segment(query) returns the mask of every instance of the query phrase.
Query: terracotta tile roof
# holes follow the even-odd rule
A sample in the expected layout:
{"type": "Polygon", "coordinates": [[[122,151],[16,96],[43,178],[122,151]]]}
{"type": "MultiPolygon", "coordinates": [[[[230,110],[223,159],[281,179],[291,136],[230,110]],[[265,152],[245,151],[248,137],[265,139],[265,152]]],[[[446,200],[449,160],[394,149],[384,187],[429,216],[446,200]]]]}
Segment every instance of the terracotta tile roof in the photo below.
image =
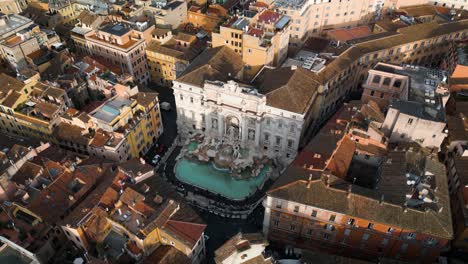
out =
{"type": "Polygon", "coordinates": [[[17,172],[10,180],[18,184],[25,185],[26,185],[27,181],[31,181],[33,180],[42,173],[43,168],[40,166],[36,164],[29,161],[26,161],[17,172]]]}
{"type": "Polygon", "coordinates": [[[70,211],[68,215],[64,218],[63,223],[68,225],[77,226],[99,203],[101,199],[106,193],[114,178],[116,172],[113,172],[109,169],[105,171],[105,172],[99,180],[92,191],[87,194],[83,201],[80,202],[74,209],[70,211]]]}
{"type": "Polygon", "coordinates": [[[215,256],[215,263],[222,263],[229,257],[233,254],[235,254],[238,252],[242,252],[238,247],[240,243],[248,243],[248,245],[261,244],[267,246],[268,242],[261,233],[238,233],[231,238],[227,241],[214,252],[215,256]]]}
{"type": "Polygon", "coordinates": [[[98,243],[103,241],[107,235],[109,230],[110,224],[107,218],[107,213],[103,210],[99,208],[94,208],[92,211],[91,215],[88,220],[84,223],[85,231],[92,241],[98,242],[98,243]]]}
{"type": "Polygon", "coordinates": [[[134,178],[141,175],[154,170],[154,167],[148,164],[147,164],[139,158],[134,158],[132,159],[127,161],[123,163],[119,164],[119,168],[126,174],[134,178]]]}
{"type": "Polygon", "coordinates": [[[54,135],[60,140],[64,140],[82,145],[83,146],[88,146],[89,143],[91,139],[86,135],[87,131],[81,127],[63,122],[61,122],[56,128],[54,131],[54,135]]]}
{"type": "Polygon", "coordinates": [[[355,142],[347,135],[343,137],[331,159],[327,166],[327,170],[328,170],[334,175],[345,179],[349,167],[353,158],[356,148],[355,142]]]}
{"type": "Polygon", "coordinates": [[[399,29],[396,33],[389,36],[380,37],[363,42],[354,44],[327,65],[315,78],[320,82],[327,82],[336,75],[340,73],[354,63],[361,57],[367,54],[412,42],[434,37],[453,32],[464,30],[468,25],[468,20],[462,20],[455,22],[451,22],[440,24],[435,22],[418,24],[399,29]]]}
{"type": "Polygon", "coordinates": [[[43,102],[37,102],[34,107],[40,114],[48,118],[52,118],[59,110],[59,108],[57,105],[49,103],[43,102]]]}
{"type": "Polygon", "coordinates": [[[136,255],[138,255],[144,252],[136,245],[136,244],[133,240],[129,240],[126,244],[126,248],[133,254],[136,255]]]}
{"type": "Polygon", "coordinates": [[[419,5],[415,6],[402,7],[398,10],[405,12],[408,16],[416,17],[427,16],[434,16],[438,14],[439,13],[447,13],[446,11],[449,9],[445,8],[437,9],[436,6],[430,5],[419,5]]]}
{"type": "Polygon", "coordinates": [[[25,86],[23,82],[4,73],[0,73],[0,96],[6,96],[9,90],[13,90],[19,92],[21,92],[24,86],[25,86]]]}
{"type": "Polygon", "coordinates": [[[265,10],[259,15],[258,20],[259,22],[266,23],[271,24],[269,23],[274,23],[279,19],[281,15],[280,14],[270,10],[265,10]]]}
{"type": "Polygon", "coordinates": [[[114,189],[110,187],[109,186],[100,199],[98,205],[103,208],[107,208],[111,209],[113,208],[115,203],[118,201],[119,197],[119,196],[118,192],[114,189]]]}
{"type": "Polygon", "coordinates": [[[282,67],[283,68],[269,69],[265,69],[259,76],[256,81],[259,86],[258,92],[266,95],[267,99],[267,105],[277,108],[301,114],[305,114],[318,96],[318,89],[320,85],[315,79],[313,73],[302,68],[297,68],[295,71],[290,68],[282,67]]]}
{"type": "Polygon", "coordinates": [[[156,211],[150,206],[143,201],[139,201],[133,206],[131,206],[131,208],[140,214],[147,218],[151,217],[156,211]]]}
{"type": "Polygon", "coordinates": [[[356,27],[349,29],[336,29],[327,31],[326,34],[332,38],[333,39],[341,41],[346,41],[354,39],[368,36],[372,34],[371,29],[367,26],[362,26],[360,27],[356,27]]]}
{"type": "Polygon", "coordinates": [[[216,81],[226,81],[235,78],[242,68],[243,63],[240,55],[225,45],[220,47],[212,48],[206,50],[196,58],[184,72],[183,75],[176,80],[177,81],[194,85],[199,87],[203,87],[205,80],[216,81]]]}
{"type": "Polygon", "coordinates": [[[165,230],[169,230],[175,233],[178,238],[186,242],[190,248],[194,247],[203,234],[204,230],[206,229],[206,225],[180,221],[168,220],[164,227],[165,230]]]}
{"type": "Polygon", "coordinates": [[[67,215],[68,211],[75,202],[85,195],[102,175],[102,168],[95,166],[87,166],[85,167],[79,167],[72,172],[65,172],[58,177],[40,193],[41,194],[28,205],[29,210],[42,217],[43,220],[51,224],[56,223],[67,215]]]}
{"type": "Polygon", "coordinates": [[[13,108],[16,103],[17,105],[18,100],[21,96],[21,93],[20,93],[16,91],[11,91],[1,103],[3,105],[10,108],[13,108]]]}
{"type": "Polygon", "coordinates": [[[78,15],[77,19],[82,23],[88,25],[92,25],[99,17],[99,15],[97,15],[92,12],[85,10],[78,15]]]}
{"type": "MultiPolygon", "coordinates": [[[[347,124],[351,120],[353,111],[357,111],[358,109],[354,110],[352,107],[344,106],[337,111],[337,112],[320,130],[312,140],[299,152],[297,156],[278,180],[273,184],[271,188],[275,188],[299,180],[309,179],[309,177],[316,178],[320,178],[321,173],[326,169],[331,160],[334,153],[346,132],[347,124]]],[[[346,140],[342,150],[350,149],[350,142],[346,140]]],[[[333,168],[347,167],[345,166],[340,166],[346,164],[332,164],[333,168]]],[[[336,158],[342,158],[347,163],[348,158],[346,153],[343,157],[339,156],[336,158]]]]}
{"type": "Polygon", "coordinates": [[[193,261],[184,254],[172,246],[162,245],[158,247],[151,254],[143,260],[143,264],[175,264],[173,263],[182,264],[191,264],[192,262],[193,261]]]}
{"type": "Polygon", "coordinates": [[[264,29],[253,28],[253,27],[249,29],[248,34],[255,37],[259,37],[263,36],[264,31],[262,30],[264,29]]]}
{"type": "Polygon", "coordinates": [[[159,94],[155,92],[138,92],[138,93],[131,97],[131,99],[133,99],[137,101],[137,103],[144,107],[149,107],[150,104],[156,101],[157,103],[158,99],[158,96],[159,94]]]}
{"type": "Polygon", "coordinates": [[[127,205],[131,206],[135,204],[144,200],[144,196],[136,191],[129,187],[125,189],[119,200],[123,203],[127,205]]]}

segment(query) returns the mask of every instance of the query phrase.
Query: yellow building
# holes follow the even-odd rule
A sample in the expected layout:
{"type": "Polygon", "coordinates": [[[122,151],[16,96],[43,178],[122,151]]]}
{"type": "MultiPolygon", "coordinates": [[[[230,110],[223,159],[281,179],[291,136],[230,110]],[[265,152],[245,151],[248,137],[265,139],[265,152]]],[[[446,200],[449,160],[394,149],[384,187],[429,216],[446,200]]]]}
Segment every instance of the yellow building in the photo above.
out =
{"type": "Polygon", "coordinates": [[[221,26],[218,33],[213,33],[212,36],[213,47],[216,47],[225,45],[242,55],[242,59],[245,64],[243,74],[245,78],[249,79],[254,77],[264,65],[278,66],[284,61],[287,56],[288,45],[289,41],[289,29],[290,17],[275,12],[270,10],[264,10],[251,18],[245,17],[233,17],[225,24],[221,26]]]}
{"type": "Polygon", "coordinates": [[[111,132],[117,132],[123,135],[127,141],[129,147],[128,152],[130,158],[143,156],[149,149],[163,131],[159,107],[157,93],[138,93],[130,98],[114,97],[108,100],[102,105],[90,113],[91,118],[95,129],[100,129],[111,132]]]}
{"type": "Polygon", "coordinates": [[[0,12],[4,14],[18,14],[22,12],[27,6],[27,2],[24,0],[1,0],[0,3],[0,12]]]}
{"type": "MultiPolygon", "coordinates": [[[[44,90],[36,86],[38,85],[39,75],[36,73],[28,77],[20,76],[21,80],[12,77],[5,74],[0,74],[0,129],[7,133],[16,134],[21,136],[38,138],[43,140],[55,142],[52,136],[53,128],[60,122],[59,113],[62,111],[64,102],[44,102],[41,98],[46,95],[44,90]]],[[[59,90],[64,91],[57,88],[53,88],[48,92],[55,93],[59,90]]]]}
{"type": "Polygon", "coordinates": [[[66,24],[67,25],[74,25],[77,23],[77,19],[81,11],[77,10],[78,4],[69,0],[68,1],[64,0],[61,1],[49,2],[48,9],[49,7],[50,13],[58,13],[61,15],[62,19],[62,23],[66,24]]]}
{"type": "Polygon", "coordinates": [[[197,40],[197,38],[193,35],[182,33],[173,36],[170,30],[157,28],[153,33],[153,40],[147,47],[146,52],[151,76],[151,80],[155,83],[165,86],[170,87],[172,86],[172,81],[176,79],[186,68],[193,59],[200,54],[205,47],[206,47],[205,42],[197,40]]]}
{"type": "Polygon", "coordinates": [[[172,195],[176,195],[169,185],[159,177],[152,177],[151,186],[144,184],[147,188],[140,191],[134,188],[132,184],[119,185],[128,175],[138,171],[144,174],[148,172],[153,173],[154,168],[149,165],[143,164],[136,158],[118,166],[115,170],[107,171],[107,178],[76,208],[71,212],[63,222],[68,224],[61,226],[70,241],[74,242],[78,247],[85,249],[96,248],[101,258],[105,257],[106,253],[103,248],[113,246],[112,241],[117,238],[125,238],[126,244],[115,249],[124,251],[137,261],[141,260],[143,256],[148,256],[162,246],[169,246],[175,248],[191,260],[193,264],[201,263],[205,256],[205,247],[204,232],[206,225],[193,209],[186,205],[171,199],[172,195]],[[166,196],[161,196],[163,192],[166,196]]]}

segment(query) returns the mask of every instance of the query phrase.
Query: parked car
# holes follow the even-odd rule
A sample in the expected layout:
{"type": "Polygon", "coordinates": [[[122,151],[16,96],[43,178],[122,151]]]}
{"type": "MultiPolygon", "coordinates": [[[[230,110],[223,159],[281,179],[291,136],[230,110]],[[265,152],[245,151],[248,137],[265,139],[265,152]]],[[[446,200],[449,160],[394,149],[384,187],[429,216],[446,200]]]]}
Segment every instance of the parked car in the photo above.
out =
{"type": "Polygon", "coordinates": [[[160,105],[161,109],[168,111],[172,110],[171,109],[171,104],[168,102],[161,102],[160,105]]]}
{"type": "Polygon", "coordinates": [[[157,165],[161,158],[160,155],[157,154],[157,156],[156,154],[152,161],[153,166],[154,165],[157,165]]]}

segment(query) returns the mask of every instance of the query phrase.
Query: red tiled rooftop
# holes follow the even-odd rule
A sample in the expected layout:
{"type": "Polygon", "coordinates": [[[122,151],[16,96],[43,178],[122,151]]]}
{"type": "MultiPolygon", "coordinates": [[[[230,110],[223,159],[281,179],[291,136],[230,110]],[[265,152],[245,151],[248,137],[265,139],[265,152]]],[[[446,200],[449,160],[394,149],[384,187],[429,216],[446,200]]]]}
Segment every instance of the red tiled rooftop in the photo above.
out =
{"type": "Polygon", "coordinates": [[[165,227],[173,231],[182,236],[186,241],[191,243],[191,245],[194,245],[200,238],[204,231],[206,227],[206,225],[186,222],[181,221],[169,220],[165,225],[165,227]]]}
{"type": "Polygon", "coordinates": [[[266,23],[271,24],[269,23],[274,23],[280,18],[280,14],[277,13],[273,11],[269,10],[265,10],[264,12],[259,15],[258,20],[260,22],[266,23]]]}
{"type": "Polygon", "coordinates": [[[348,136],[344,136],[327,166],[327,169],[331,171],[334,175],[342,178],[346,176],[348,169],[350,165],[355,152],[356,148],[355,142],[348,136]]]}
{"type": "Polygon", "coordinates": [[[259,37],[263,35],[263,31],[262,29],[252,28],[250,29],[249,29],[248,33],[249,35],[259,37]]]}
{"type": "Polygon", "coordinates": [[[361,27],[357,27],[349,29],[336,29],[328,31],[327,30],[327,35],[328,35],[332,38],[339,41],[346,41],[371,35],[372,33],[368,26],[362,26],[361,27]]]}
{"type": "Polygon", "coordinates": [[[259,1],[252,3],[249,5],[256,7],[261,7],[268,8],[269,6],[269,5],[263,2],[257,2],[259,1]]]}

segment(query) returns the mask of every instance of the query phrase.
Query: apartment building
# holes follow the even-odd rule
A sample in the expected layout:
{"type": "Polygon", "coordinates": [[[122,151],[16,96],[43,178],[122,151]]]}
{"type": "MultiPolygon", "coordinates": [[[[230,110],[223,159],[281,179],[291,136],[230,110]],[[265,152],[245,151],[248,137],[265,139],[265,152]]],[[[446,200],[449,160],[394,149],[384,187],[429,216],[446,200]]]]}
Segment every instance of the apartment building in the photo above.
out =
{"type": "Polygon", "coordinates": [[[4,0],[0,1],[0,11],[1,13],[9,15],[10,14],[18,14],[22,12],[23,10],[27,8],[27,2],[24,0],[4,0]]]}
{"type": "Polygon", "coordinates": [[[366,83],[362,85],[363,89],[363,92],[361,100],[365,103],[372,101],[376,102],[381,109],[387,109],[390,103],[395,99],[408,100],[408,94],[410,83],[410,77],[404,74],[404,67],[382,63],[378,63],[373,69],[369,70],[369,74],[366,83]]]}
{"type": "Polygon", "coordinates": [[[367,24],[372,21],[376,15],[380,13],[385,1],[375,0],[366,0],[344,1],[333,0],[329,1],[309,0],[278,0],[274,1],[264,1],[274,6],[274,8],[279,10],[284,14],[292,18],[289,28],[290,39],[289,41],[290,45],[293,50],[300,48],[311,35],[319,35],[324,31],[329,29],[367,24]]]}
{"type": "Polygon", "coordinates": [[[60,42],[59,38],[54,32],[41,30],[38,25],[31,25],[31,26],[11,36],[6,38],[0,42],[1,55],[11,68],[16,69],[22,69],[28,65],[28,59],[35,54],[40,54],[42,49],[46,49],[52,45],[60,42]]]}
{"type": "Polygon", "coordinates": [[[204,40],[200,40],[194,35],[180,32],[173,36],[171,31],[157,28],[153,33],[153,41],[148,44],[146,51],[147,58],[152,81],[166,87],[171,87],[173,81],[181,75],[181,74],[187,67],[206,47],[206,43],[204,40]]]}
{"type": "MultiPolygon", "coordinates": [[[[111,249],[104,251],[98,247],[99,254],[117,259],[125,252],[136,261],[149,256],[163,247],[172,247],[187,257],[190,263],[200,263],[205,257],[205,248],[204,231],[206,226],[195,212],[189,207],[178,199],[174,189],[161,179],[154,179],[155,184],[128,184],[124,182],[130,179],[125,163],[115,169],[106,171],[109,177],[99,184],[89,196],[65,218],[65,224],[61,226],[69,240],[80,248],[92,250],[95,244],[111,249]],[[125,242],[121,243],[112,243],[116,240],[125,242]]],[[[151,166],[143,166],[141,173],[154,170],[151,166]]],[[[158,261],[163,256],[159,256],[158,261]]]]}
{"type": "Polygon", "coordinates": [[[215,264],[221,264],[250,262],[267,263],[273,263],[275,259],[271,256],[265,256],[265,249],[268,245],[268,241],[265,239],[261,233],[238,233],[227,241],[220,247],[215,251],[215,264]]]}
{"type": "Polygon", "coordinates": [[[60,114],[64,112],[68,106],[69,101],[64,90],[38,83],[39,75],[37,74],[27,77],[21,75],[18,79],[2,74],[0,80],[1,86],[3,89],[3,97],[1,103],[1,121],[2,119],[1,129],[8,133],[16,134],[27,137],[31,137],[53,142],[55,141],[52,135],[54,128],[60,121],[60,114]]]}
{"type": "Polygon", "coordinates": [[[20,15],[12,14],[6,15],[8,14],[4,14],[0,16],[0,41],[2,41],[7,38],[15,35],[19,32],[23,30],[32,26],[33,26],[34,22],[32,20],[20,15]]]}
{"type": "MultiPolygon", "coordinates": [[[[418,66],[409,66],[407,65],[402,67],[389,65],[383,66],[379,64],[375,67],[387,73],[397,73],[408,76],[408,97],[403,99],[394,98],[390,105],[384,122],[382,126],[382,131],[390,138],[390,142],[418,142],[425,147],[439,149],[447,134],[446,127],[445,104],[449,95],[445,82],[447,77],[443,71],[430,69],[418,66]]],[[[368,98],[382,97],[382,93],[369,91],[368,98]]]]}
{"type": "Polygon", "coordinates": [[[143,156],[156,141],[160,134],[162,134],[163,130],[157,94],[151,93],[142,93],[140,92],[131,97],[126,98],[117,96],[110,99],[90,113],[91,121],[97,130],[101,129],[110,132],[116,132],[122,134],[127,141],[128,147],[128,158],[139,157],[143,156]]]}
{"type": "Polygon", "coordinates": [[[466,119],[468,112],[468,103],[461,101],[455,102],[455,111],[448,116],[448,128],[449,132],[448,139],[448,149],[446,155],[447,179],[449,190],[451,197],[451,206],[453,218],[454,234],[454,239],[453,246],[458,250],[464,252],[468,252],[468,227],[467,223],[468,215],[467,207],[468,201],[467,193],[468,179],[467,171],[468,165],[468,135],[467,131],[468,125],[466,119]]]}
{"type": "Polygon", "coordinates": [[[188,10],[187,17],[187,23],[191,24],[197,28],[200,28],[209,32],[213,32],[222,20],[228,16],[227,10],[222,6],[218,4],[211,4],[207,7],[203,6],[192,5],[188,10]]]}
{"type": "Polygon", "coordinates": [[[78,5],[75,1],[67,0],[57,0],[59,1],[54,1],[48,2],[48,6],[47,10],[49,10],[49,13],[54,14],[60,14],[61,22],[62,23],[66,24],[71,26],[76,24],[77,20],[78,17],[80,13],[78,9],[78,5]]]}
{"type": "Polygon", "coordinates": [[[248,16],[235,16],[229,19],[225,24],[220,26],[219,33],[212,33],[212,47],[227,46],[237,53],[241,54],[244,65],[243,74],[246,79],[252,79],[260,70],[264,65],[278,66],[286,59],[288,50],[289,32],[289,24],[291,20],[290,16],[283,15],[271,10],[264,10],[258,13],[254,12],[248,16]]]}
{"type": "Polygon", "coordinates": [[[376,63],[380,62],[398,64],[406,64],[426,66],[431,67],[439,64],[447,53],[450,45],[446,45],[454,40],[464,39],[467,33],[466,25],[468,25],[468,20],[462,20],[458,21],[439,24],[434,22],[414,25],[399,29],[388,36],[383,36],[378,34],[364,40],[354,42],[349,46],[343,46],[338,49],[327,49],[318,52],[332,52],[337,56],[328,63],[321,71],[316,73],[315,78],[323,86],[328,88],[326,94],[322,98],[321,104],[322,104],[319,123],[331,115],[335,110],[340,102],[352,91],[360,90],[361,86],[365,81],[369,71],[376,63]]]}
{"type": "Polygon", "coordinates": [[[148,84],[150,76],[147,63],[145,56],[145,50],[150,34],[154,30],[154,25],[147,24],[149,22],[138,23],[134,26],[124,22],[114,23],[105,24],[97,30],[92,30],[84,28],[75,27],[72,31],[71,37],[79,52],[89,55],[103,58],[109,63],[121,68],[122,72],[130,74],[134,77],[136,82],[143,84],[148,84]]]}
{"type": "Polygon", "coordinates": [[[77,26],[84,28],[93,29],[98,29],[100,26],[104,21],[106,17],[92,12],[87,10],[83,10],[79,14],[77,18],[77,26]]]}
{"type": "Polygon", "coordinates": [[[143,7],[142,9],[143,13],[148,15],[154,17],[156,25],[164,25],[169,26],[173,29],[177,28],[186,21],[187,17],[187,1],[180,1],[174,0],[172,1],[155,1],[150,4],[143,7]]]}
{"type": "Polygon", "coordinates": [[[445,166],[430,155],[428,151],[415,144],[400,145],[382,153],[387,158],[372,169],[372,156],[362,160],[355,152],[361,147],[360,142],[352,140],[347,133],[352,133],[354,120],[366,120],[355,116],[352,112],[362,114],[363,110],[369,114],[373,113],[370,108],[356,108],[352,105],[342,108],[324,127],[273,185],[267,193],[264,203],[265,208],[264,233],[271,242],[288,248],[315,249],[331,253],[373,260],[380,258],[394,258],[405,261],[416,261],[430,262],[435,260],[441,252],[448,249],[449,243],[453,236],[445,166]],[[369,164],[365,166],[357,166],[358,163],[369,164]]]}
{"type": "Polygon", "coordinates": [[[445,7],[453,9],[463,9],[467,10],[467,6],[465,1],[463,0],[437,0],[439,1],[433,0],[391,0],[384,6],[397,9],[401,7],[420,5],[425,5],[427,4],[437,6],[445,7]]]}
{"type": "Polygon", "coordinates": [[[3,14],[0,14],[0,56],[3,61],[15,69],[21,68],[26,66],[26,56],[42,48],[49,48],[51,45],[60,41],[57,35],[53,32],[40,29],[38,25],[34,24],[32,20],[22,16],[14,14],[7,15],[3,14]]]}

